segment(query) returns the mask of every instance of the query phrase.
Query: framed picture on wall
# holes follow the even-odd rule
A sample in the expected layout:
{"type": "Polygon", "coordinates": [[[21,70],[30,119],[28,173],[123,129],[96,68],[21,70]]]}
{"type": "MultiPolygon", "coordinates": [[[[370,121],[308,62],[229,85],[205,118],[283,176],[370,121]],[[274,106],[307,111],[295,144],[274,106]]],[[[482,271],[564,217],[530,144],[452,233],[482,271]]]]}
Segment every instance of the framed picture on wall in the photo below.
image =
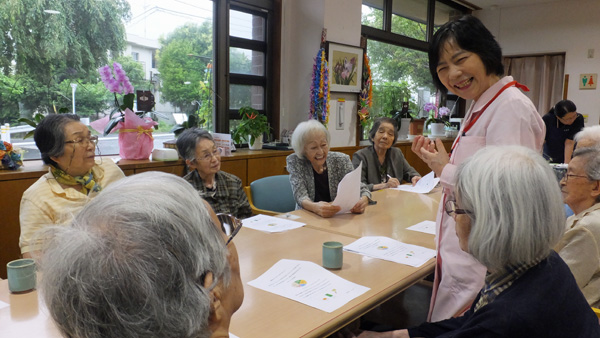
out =
{"type": "Polygon", "coordinates": [[[327,48],[328,66],[330,90],[333,92],[355,92],[357,93],[361,91],[362,77],[363,49],[358,47],[329,42],[328,41],[327,48]]]}

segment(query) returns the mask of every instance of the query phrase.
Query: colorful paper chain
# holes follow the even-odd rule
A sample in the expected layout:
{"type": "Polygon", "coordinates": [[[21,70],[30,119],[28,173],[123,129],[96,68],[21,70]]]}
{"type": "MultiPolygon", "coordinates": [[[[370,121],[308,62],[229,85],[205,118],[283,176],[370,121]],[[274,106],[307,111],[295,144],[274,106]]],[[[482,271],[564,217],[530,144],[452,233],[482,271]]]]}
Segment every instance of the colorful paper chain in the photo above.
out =
{"type": "Polygon", "coordinates": [[[324,124],[327,125],[329,118],[329,99],[330,97],[329,86],[328,62],[326,57],[325,48],[320,48],[315,59],[315,63],[313,67],[313,77],[311,85],[311,97],[309,119],[314,119],[318,120],[324,124]]]}

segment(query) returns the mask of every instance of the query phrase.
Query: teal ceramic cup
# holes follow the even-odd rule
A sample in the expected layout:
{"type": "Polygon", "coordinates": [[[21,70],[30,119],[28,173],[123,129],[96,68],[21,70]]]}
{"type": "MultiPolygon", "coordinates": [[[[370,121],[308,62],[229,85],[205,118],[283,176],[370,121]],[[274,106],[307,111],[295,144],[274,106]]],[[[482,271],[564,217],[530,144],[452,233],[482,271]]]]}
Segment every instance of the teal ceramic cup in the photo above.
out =
{"type": "Polygon", "coordinates": [[[323,242],[323,255],[322,259],[323,267],[330,269],[341,269],[343,264],[343,243],[333,241],[323,242]]]}
{"type": "Polygon", "coordinates": [[[12,261],[7,264],[7,273],[9,289],[11,293],[23,293],[35,289],[36,285],[36,271],[35,260],[27,258],[25,259],[20,259],[12,261]]]}

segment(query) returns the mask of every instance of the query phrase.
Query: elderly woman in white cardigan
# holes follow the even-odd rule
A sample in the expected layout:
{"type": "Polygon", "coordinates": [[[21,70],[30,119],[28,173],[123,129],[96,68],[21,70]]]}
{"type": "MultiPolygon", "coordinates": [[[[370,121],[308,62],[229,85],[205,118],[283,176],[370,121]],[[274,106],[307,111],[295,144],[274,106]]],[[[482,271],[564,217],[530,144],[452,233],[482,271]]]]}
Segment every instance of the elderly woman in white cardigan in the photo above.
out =
{"type": "MultiPolygon", "coordinates": [[[[354,169],[349,156],[338,152],[329,152],[330,135],[327,129],[319,122],[315,120],[309,120],[299,124],[294,131],[292,138],[292,146],[295,153],[287,156],[287,170],[289,171],[292,188],[297,205],[296,209],[305,209],[324,217],[331,217],[339,211],[340,207],[331,204],[337,194],[337,186],[344,176],[354,169]]],[[[351,210],[352,213],[363,213],[371,196],[367,186],[361,182],[360,194],[361,198],[351,210]]]]}

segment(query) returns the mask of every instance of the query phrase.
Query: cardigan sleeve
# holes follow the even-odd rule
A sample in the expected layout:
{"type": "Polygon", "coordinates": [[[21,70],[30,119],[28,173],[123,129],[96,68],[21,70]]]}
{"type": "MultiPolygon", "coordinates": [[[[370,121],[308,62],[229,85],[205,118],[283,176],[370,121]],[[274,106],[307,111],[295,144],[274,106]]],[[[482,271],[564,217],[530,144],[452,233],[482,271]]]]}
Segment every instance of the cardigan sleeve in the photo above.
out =
{"type": "Polygon", "coordinates": [[[361,178],[361,182],[366,185],[368,190],[372,192],[374,184],[373,183],[369,183],[368,176],[368,168],[369,164],[366,158],[361,152],[358,151],[353,154],[352,161],[354,168],[357,168],[360,164],[362,161],[361,178]]]}
{"type": "MultiPolygon", "coordinates": [[[[588,284],[600,264],[600,251],[599,244],[591,231],[580,224],[576,228],[568,230],[561,241],[563,243],[567,243],[558,252],[561,257],[569,267],[576,280],[578,286],[581,288],[588,284]]],[[[583,217],[579,222],[586,221],[583,217]]]]}
{"type": "Polygon", "coordinates": [[[301,208],[302,204],[302,201],[307,200],[305,199],[311,200],[308,191],[308,183],[306,179],[306,173],[304,173],[304,167],[300,158],[295,154],[291,154],[286,158],[287,165],[287,169],[290,174],[290,181],[295,200],[297,204],[297,208],[301,208]]]}

